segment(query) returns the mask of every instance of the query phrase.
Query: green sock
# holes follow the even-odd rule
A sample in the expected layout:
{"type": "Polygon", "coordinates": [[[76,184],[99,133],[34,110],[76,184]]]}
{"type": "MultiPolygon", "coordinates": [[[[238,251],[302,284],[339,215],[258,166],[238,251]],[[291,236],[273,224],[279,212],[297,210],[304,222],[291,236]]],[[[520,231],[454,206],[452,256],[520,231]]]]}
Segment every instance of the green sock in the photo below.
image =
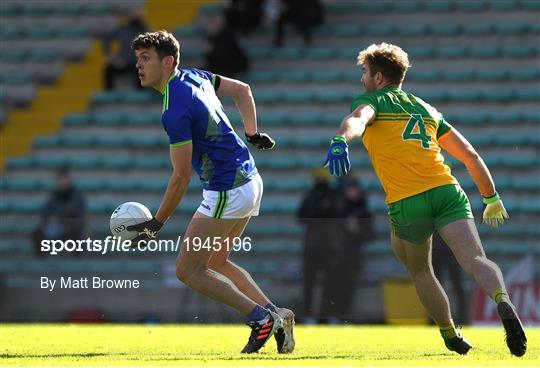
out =
{"type": "Polygon", "coordinates": [[[491,295],[491,298],[498,304],[503,301],[508,302],[510,302],[507,292],[500,289],[496,289],[491,295]]]}
{"type": "Polygon", "coordinates": [[[441,327],[439,328],[441,336],[442,336],[444,340],[452,339],[453,338],[458,337],[458,334],[453,324],[447,327],[441,327]]]}

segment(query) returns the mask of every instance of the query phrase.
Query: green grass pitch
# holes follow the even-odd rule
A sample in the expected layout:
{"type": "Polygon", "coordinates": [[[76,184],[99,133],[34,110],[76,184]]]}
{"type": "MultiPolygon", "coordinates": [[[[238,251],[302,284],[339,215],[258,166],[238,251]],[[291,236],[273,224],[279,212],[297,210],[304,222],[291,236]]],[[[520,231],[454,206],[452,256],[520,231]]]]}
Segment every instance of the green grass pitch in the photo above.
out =
{"type": "Polygon", "coordinates": [[[259,354],[243,355],[238,353],[248,338],[249,328],[239,325],[116,325],[112,324],[92,325],[45,324],[2,324],[0,328],[0,366],[7,366],[540,366],[540,328],[527,328],[529,343],[528,353],[523,357],[517,358],[510,355],[503,340],[502,328],[467,327],[461,331],[475,347],[466,357],[459,356],[446,350],[435,327],[349,326],[297,326],[295,332],[297,344],[295,352],[289,355],[278,355],[272,338],[259,354]]]}

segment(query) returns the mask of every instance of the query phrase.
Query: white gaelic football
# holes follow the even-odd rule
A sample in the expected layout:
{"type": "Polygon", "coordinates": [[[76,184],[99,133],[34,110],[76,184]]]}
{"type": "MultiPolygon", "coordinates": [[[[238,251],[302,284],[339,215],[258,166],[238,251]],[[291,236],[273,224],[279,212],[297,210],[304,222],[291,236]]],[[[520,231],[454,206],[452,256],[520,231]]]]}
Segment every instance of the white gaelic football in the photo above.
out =
{"type": "Polygon", "coordinates": [[[138,224],[152,219],[152,215],[148,208],[141,203],[133,202],[128,202],[120,205],[113,211],[110,220],[110,229],[113,236],[120,237],[124,240],[130,240],[135,238],[139,233],[135,231],[128,231],[126,227],[138,224]]]}

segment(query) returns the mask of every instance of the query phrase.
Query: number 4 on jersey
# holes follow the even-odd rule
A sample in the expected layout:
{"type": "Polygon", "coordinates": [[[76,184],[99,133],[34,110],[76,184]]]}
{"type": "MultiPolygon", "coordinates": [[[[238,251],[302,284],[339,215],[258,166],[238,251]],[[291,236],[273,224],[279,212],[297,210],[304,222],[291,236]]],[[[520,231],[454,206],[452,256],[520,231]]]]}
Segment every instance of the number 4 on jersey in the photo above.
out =
{"type": "Polygon", "coordinates": [[[402,135],[403,140],[416,140],[420,141],[423,148],[425,149],[429,149],[431,140],[431,136],[426,133],[425,127],[425,123],[423,119],[421,114],[411,114],[411,117],[407,123],[402,135]]]}

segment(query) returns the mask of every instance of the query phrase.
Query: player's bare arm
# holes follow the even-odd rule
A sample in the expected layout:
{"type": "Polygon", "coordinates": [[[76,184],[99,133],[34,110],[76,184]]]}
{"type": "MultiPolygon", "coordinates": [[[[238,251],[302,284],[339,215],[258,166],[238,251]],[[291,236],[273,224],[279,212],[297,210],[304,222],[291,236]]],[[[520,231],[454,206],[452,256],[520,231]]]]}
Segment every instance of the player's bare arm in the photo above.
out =
{"type": "Polygon", "coordinates": [[[452,128],[449,132],[441,136],[438,141],[440,146],[454,157],[464,164],[471,175],[479,190],[483,197],[492,197],[495,193],[495,186],[489,170],[480,156],[469,142],[456,129],[452,128]]]}
{"type": "Polygon", "coordinates": [[[178,147],[170,147],[170,156],[173,168],[173,171],[171,175],[160,207],[155,217],[159,222],[164,223],[171,216],[183,197],[188,187],[191,176],[192,143],[188,143],[178,147]]]}
{"type": "Polygon", "coordinates": [[[235,103],[242,117],[246,137],[248,142],[263,150],[267,149],[271,149],[275,146],[275,142],[268,134],[258,132],[256,110],[254,99],[249,85],[241,81],[220,76],[220,83],[216,93],[221,96],[229,96],[233,97],[235,103]]]}
{"type": "Polygon", "coordinates": [[[247,135],[251,136],[257,133],[257,122],[255,102],[249,85],[241,81],[221,76],[220,77],[221,80],[217,92],[219,96],[229,96],[233,97],[235,103],[242,117],[245,131],[247,135]]]}
{"type": "Polygon", "coordinates": [[[361,137],[363,134],[367,125],[372,123],[376,116],[375,112],[371,106],[367,105],[360,105],[350,114],[344,118],[342,122],[338,131],[336,132],[336,136],[342,136],[348,142],[361,137]]]}
{"type": "Polygon", "coordinates": [[[452,128],[450,131],[439,138],[439,145],[454,157],[464,164],[470,173],[480,192],[486,205],[483,215],[483,221],[490,226],[496,227],[503,224],[505,219],[509,218],[506,210],[496,191],[494,182],[488,168],[480,156],[473,147],[456,129],[452,128]]]}

